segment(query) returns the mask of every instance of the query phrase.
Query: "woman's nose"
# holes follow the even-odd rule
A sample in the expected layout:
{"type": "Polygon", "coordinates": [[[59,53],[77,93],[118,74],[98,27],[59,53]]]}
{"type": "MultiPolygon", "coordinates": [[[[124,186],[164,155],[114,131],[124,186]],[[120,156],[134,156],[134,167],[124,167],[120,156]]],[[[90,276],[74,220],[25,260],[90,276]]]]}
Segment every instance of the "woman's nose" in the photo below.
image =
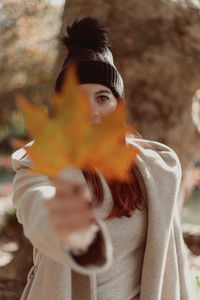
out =
{"type": "Polygon", "coordinates": [[[92,123],[93,124],[95,124],[93,125],[101,123],[101,117],[99,112],[97,111],[93,111],[92,114],[92,121],[91,119],[92,123]]]}

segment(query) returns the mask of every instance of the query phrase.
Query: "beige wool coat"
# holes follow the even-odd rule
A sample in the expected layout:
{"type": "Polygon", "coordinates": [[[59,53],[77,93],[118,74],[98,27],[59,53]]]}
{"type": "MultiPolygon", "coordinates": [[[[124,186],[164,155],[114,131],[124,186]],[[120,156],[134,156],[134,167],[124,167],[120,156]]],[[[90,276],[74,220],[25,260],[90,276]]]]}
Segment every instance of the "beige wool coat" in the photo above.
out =
{"type": "MultiPolygon", "coordinates": [[[[65,249],[58,239],[47,218],[47,214],[44,203],[54,195],[55,189],[47,176],[40,174],[34,174],[29,171],[32,163],[24,147],[13,153],[12,158],[13,167],[16,173],[13,183],[13,203],[17,210],[17,218],[23,225],[25,236],[30,240],[34,247],[33,255],[34,265],[29,274],[27,283],[21,299],[34,300],[75,300],[72,295],[72,270],[87,276],[88,280],[85,285],[85,300],[97,300],[96,274],[104,272],[113,266],[113,253],[116,249],[112,245],[110,234],[105,221],[99,219],[95,220],[100,228],[96,238],[90,246],[87,253],[79,257],[74,255],[70,251],[65,249]]],[[[145,184],[143,191],[147,196],[147,235],[142,268],[139,300],[194,300],[192,293],[188,264],[180,226],[177,204],[177,198],[179,190],[181,177],[181,167],[176,154],[168,147],[160,143],[128,137],[127,141],[130,145],[134,145],[139,151],[137,158],[137,165],[143,177],[145,184]]],[[[82,173],[76,169],[71,169],[68,174],[77,181],[84,180],[82,173]]],[[[101,175],[104,192],[104,200],[108,199],[111,195],[107,184],[101,175]]],[[[115,300],[114,293],[111,289],[110,299],[115,300]]],[[[129,234],[128,228],[126,234],[129,234]]]]}

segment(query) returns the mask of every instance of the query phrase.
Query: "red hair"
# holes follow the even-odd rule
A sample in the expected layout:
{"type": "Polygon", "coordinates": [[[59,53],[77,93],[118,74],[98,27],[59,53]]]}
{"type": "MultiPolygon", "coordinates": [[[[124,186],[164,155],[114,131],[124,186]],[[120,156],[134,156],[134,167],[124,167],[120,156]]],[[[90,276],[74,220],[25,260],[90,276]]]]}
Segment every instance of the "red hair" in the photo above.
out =
{"type": "MultiPolygon", "coordinates": [[[[129,182],[124,181],[114,180],[107,181],[109,187],[111,191],[113,203],[113,206],[109,216],[106,217],[106,219],[119,218],[123,216],[130,217],[132,216],[133,212],[137,209],[141,210],[143,206],[146,202],[146,191],[144,181],[141,173],[134,162],[129,169],[129,174],[130,178],[129,182]]],[[[97,172],[88,170],[83,170],[83,174],[87,182],[91,185],[94,196],[98,204],[102,205],[104,195],[101,180],[97,172]]]]}

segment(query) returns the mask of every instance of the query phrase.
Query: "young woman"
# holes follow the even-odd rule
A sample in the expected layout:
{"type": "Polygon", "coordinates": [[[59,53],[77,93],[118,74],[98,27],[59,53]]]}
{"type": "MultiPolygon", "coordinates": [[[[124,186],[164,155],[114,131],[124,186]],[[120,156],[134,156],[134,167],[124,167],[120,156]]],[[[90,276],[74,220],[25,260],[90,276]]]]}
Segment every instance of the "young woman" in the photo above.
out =
{"type": "MultiPolygon", "coordinates": [[[[177,206],[177,198],[181,176],[181,170],[179,161],[175,153],[168,147],[157,142],[142,140],[132,136],[126,136],[126,143],[132,145],[138,149],[137,161],[131,166],[129,171],[131,184],[115,180],[106,181],[100,172],[92,173],[87,170],[81,170],[71,167],[64,170],[61,176],[51,180],[45,175],[31,173],[32,162],[26,151],[26,146],[12,154],[13,167],[17,173],[13,183],[13,202],[17,209],[17,215],[19,222],[23,224],[25,234],[34,246],[34,265],[29,273],[28,281],[21,299],[36,300],[134,300],[193,300],[191,289],[189,272],[179,221],[177,206]],[[94,198],[101,206],[100,213],[96,214],[92,208],[94,198]]],[[[68,37],[64,38],[64,42],[68,49],[68,53],[62,69],[56,81],[56,92],[61,92],[65,72],[72,63],[76,63],[80,82],[79,88],[87,94],[92,110],[91,120],[94,125],[101,122],[103,117],[116,109],[118,102],[124,99],[124,90],[123,81],[113,62],[112,54],[109,49],[109,42],[104,29],[94,17],[87,17],[73,23],[68,29],[68,37]]],[[[26,145],[31,147],[34,141],[26,145]]]]}

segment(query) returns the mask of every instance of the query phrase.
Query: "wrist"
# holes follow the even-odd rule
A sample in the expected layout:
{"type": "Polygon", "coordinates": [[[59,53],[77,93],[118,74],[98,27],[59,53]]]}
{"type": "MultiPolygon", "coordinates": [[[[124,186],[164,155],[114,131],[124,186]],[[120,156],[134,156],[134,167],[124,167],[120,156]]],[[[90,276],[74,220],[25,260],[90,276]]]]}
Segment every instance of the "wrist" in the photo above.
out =
{"type": "Polygon", "coordinates": [[[85,230],[83,230],[70,234],[64,246],[64,249],[71,252],[75,255],[80,255],[85,254],[88,250],[89,246],[91,245],[94,240],[99,229],[98,225],[94,224],[92,224],[89,229],[85,230]]]}

